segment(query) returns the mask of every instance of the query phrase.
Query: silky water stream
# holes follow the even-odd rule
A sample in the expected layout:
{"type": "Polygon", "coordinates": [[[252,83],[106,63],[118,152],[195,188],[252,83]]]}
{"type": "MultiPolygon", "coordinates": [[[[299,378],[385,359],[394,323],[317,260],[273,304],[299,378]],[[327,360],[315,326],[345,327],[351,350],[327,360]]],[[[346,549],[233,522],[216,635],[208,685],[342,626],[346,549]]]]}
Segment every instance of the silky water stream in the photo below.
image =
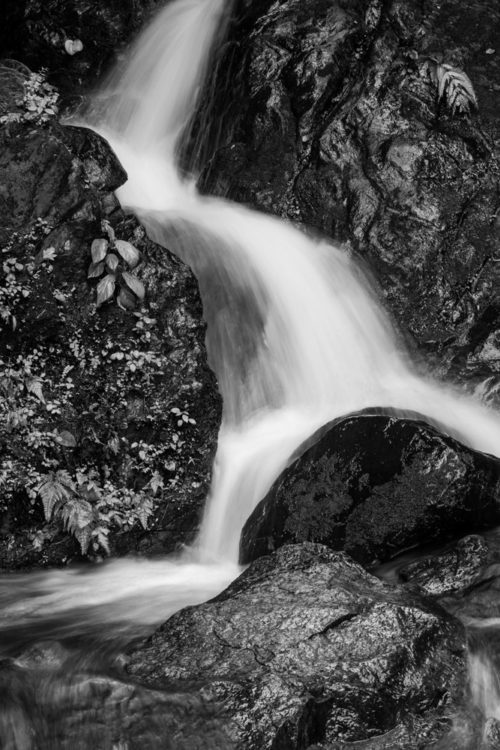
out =
{"type": "MultiPolygon", "coordinates": [[[[146,634],[179,608],[211,598],[238,575],[238,546],[241,527],[296,448],[321,425],[336,417],[367,407],[386,407],[409,413],[419,413],[475,449],[499,455],[500,416],[459,391],[418,375],[362,272],[344,251],[325,241],[313,239],[287,223],[226,201],[199,195],[194,180],[183,177],[176,165],[182,135],[191,121],[207,69],[214,38],[222,34],[230,8],[225,0],[174,0],[162,10],[132,48],[123,67],[114,72],[97,95],[85,121],[108,139],[128,173],[128,181],[117,193],[122,206],[138,216],[152,238],[177,254],[191,266],[199,281],[208,328],[207,347],[210,363],[216,373],[224,406],[211,490],[196,545],[174,560],[114,560],[96,567],[6,575],[0,578],[0,649],[3,656],[15,656],[39,641],[55,640],[66,645],[79,667],[106,672],[106,665],[126,643],[146,634]]],[[[484,714],[500,714],[496,679],[490,663],[473,658],[471,669],[484,714]]],[[[13,726],[11,748],[33,748],[11,715],[1,714],[0,727],[13,726]]]]}

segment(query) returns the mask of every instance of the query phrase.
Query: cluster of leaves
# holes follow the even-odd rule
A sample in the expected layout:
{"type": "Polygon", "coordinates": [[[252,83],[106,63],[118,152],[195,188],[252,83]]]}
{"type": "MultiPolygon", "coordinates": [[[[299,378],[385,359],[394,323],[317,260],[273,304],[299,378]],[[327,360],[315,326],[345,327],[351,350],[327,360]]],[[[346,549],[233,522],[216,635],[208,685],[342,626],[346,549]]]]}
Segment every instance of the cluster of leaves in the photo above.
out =
{"type": "Polygon", "coordinates": [[[59,107],[58,103],[59,95],[56,88],[47,82],[47,72],[44,68],[37,72],[32,72],[27,67],[16,61],[4,60],[0,66],[0,81],[8,76],[10,84],[17,83],[20,94],[13,103],[13,110],[4,114],[0,118],[0,124],[7,124],[25,122],[42,125],[58,115],[59,107]]]}
{"type": "Polygon", "coordinates": [[[425,69],[436,87],[438,95],[438,102],[443,102],[451,111],[452,115],[459,113],[469,113],[474,109],[478,108],[477,98],[472,83],[466,73],[458,68],[446,63],[441,63],[431,59],[426,62],[425,69]]]}
{"type": "Polygon", "coordinates": [[[77,470],[74,479],[67,470],[60,469],[43,476],[34,491],[42,499],[45,517],[48,523],[56,516],[65,529],[74,535],[79,542],[82,553],[86,554],[90,546],[94,552],[101,550],[110,552],[108,536],[112,527],[124,528],[131,527],[139,522],[146,530],[149,518],[153,511],[153,500],[142,493],[118,491],[110,482],[106,482],[101,486],[96,470],[77,470]]]}
{"type": "MultiPolygon", "coordinates": [[[[1,266],[0,303],[0,319],[4,326],[8,325],[14,332],[18,324],[16,310],[22,301],[28,300],[32,292],[32,282],[41,272],[50,273],[52,269],[51,262],[56,258],[56,252],[53,247],[45,248],[39,251],[35,256],[21,261],[17,255],[10,253],[12,246],[18,239],[17,235],[13,235],[11,242],[2,252],[3,258],[1,266]]],[[[23,239],[27,250],[36,245],[49,231],[46,223],[41,220],[37,220],[30,231],[23,239]]]]}
{"type": "Polygon", "coordinates": [[[105,221],[105,227],[109,239],[103,238],[94,239],[91,246],[92,261],[89,267],[87,275],[88,279],[95,279],[103,276],[97,285],[97,307],[115,298],[118,306],[125,310],[133,310],[136,306],[138,301],[143,301],[145,294],[144,285],[130,269],[136,268],[140,261],[140,252],[129,242],[116,238],[110,224],[105,221]]]}
{"type": "MultiPolygon", "coordinates": [[[[193,453],[194,419],[190,416],[188,400],[171,402],[169,387],[173,369],[191,365],[182,361],[173,365],[175,354],[165,346],[165,331],[159,327],[155,312],[159,305],[153,301],[127,316],[95,315],[95,304],[86,304],[84,286],[62,272],[60,257],[54,247],[48,247],[50,228],[42,224],[29,235],[14,237],[3,254],[4,284],[0,284],[0,313],[9,336],[4,338],[0,362],[0,516],[28,517],[28,536],[39,551],[63,530],[76,537],[84,554],[108,553],[113,533],[144,528],[161,505],[184,485],[198,487],[197,476],[186,470],[193,453]],[[46,304],[42,291],[49,300],[54,297],[61,316],[54,339],[53,327],[48,338],[40,338],[29,321],[37,321],[46,304]]],[[[103,264],[103,272],[117,261],[136,268],[139,253],[131,243],[123,244],[108,233],[106,254],[96,261],[103,264]]],[[[126,285],[120,278],[115,285],[126,285]]]]}

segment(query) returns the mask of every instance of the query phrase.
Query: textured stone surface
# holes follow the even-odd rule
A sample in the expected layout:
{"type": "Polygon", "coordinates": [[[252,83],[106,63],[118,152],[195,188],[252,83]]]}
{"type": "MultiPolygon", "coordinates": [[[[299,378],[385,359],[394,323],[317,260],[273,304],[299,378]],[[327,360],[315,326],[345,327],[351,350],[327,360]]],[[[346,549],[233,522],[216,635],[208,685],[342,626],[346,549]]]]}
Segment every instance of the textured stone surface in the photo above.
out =
{"type": "Polygon", "coordinates": [[[432,596],[437,596],[464,591],[480,578],[488,559],[488,546],[481,536],[469,536],[460,540],[450,549],[442,553],[411,563],[400,570],[400,575],[403,580],[419,587],[422,593],[432,596]]]}
{"type": "Polygon", "coordinates": [[[204,148],[191,147],[199,165],[205,165],[204,188],[310,226],[347,245],[368,262],[379,282],[380,293],[408,338],[440,372],[472,381],[490,399],[498,398],[500,266],[498,262],[499,220],[498,184],[500,149],[500,55],[497,41],[500,34],[500,11],[496,0],[467,3],[449,0],[435,5],[408,0],[337,2],[289,0],[282,2],[239,0],[228,43],[224,48],[211,98],[202,112],[204,148]],[[469,75],[478,98],[479,113],[455,114],[439,99],[431,72],[440,63],[450,64],[469,75]],[[214,127],[206,136],[210,118],[214,127]]]}
{"type": "Polygon", "coordinates": [[[399,747],[420,747],[446,730],[444,719],[460,697],[464,666],[464,635],[460,625],[414,595],[380,582],[343,554],[333,552],[318,544],[291,545],[251,565],[225,592],[206,604],[184,609],[165,623],[151,638],[131,654],[126,669],[131,676],[156,689],[195,689],[209,701],[221,702],[237,747],[252,750],[282,748],[302,750],[317,742],[359,741],[393,731],[407,743],[399,747]]]}
{"type": "Polygon", "coordinates": [[[105,524],[104,513],[120,511],[121,521],[112,524],[111,549],[121,553],[137,548],[147,554],[169,551],[193,537],[208,487],[220,418],[221,405],[213,374],[207,366],[201,304],[195,279],[187,267],[167,251],[150,241],[136,220],[122,213],[112,192],[127,176],[103,139],[85,128],[62,127],[53,119],[44,124],[25,122],[0,125],[0,159],[1,333],[0,359],[2,480],[0,484],[0,567],[16,567],[40,562],[59,563],[78,554],[78,546],[44,518],[40,499],[26,496],[49,471],[67,470],[75,481],[77,471],[90,472],[109,506],[92,527],[105,524]],[[96,286],[99,280],[87,278],[93,239],[107,238],[110,231],[119,240],[131,241],[140,252],[141,263],[134,271],[146,288],[145,301],[131,310],[120,309],[113,301],[96,309],[96,286]],[[127,523],[127,510],[142,498],[155,504],[148,521],[150,535],[137,523],[127,523]],[[72,435],[69,447],[60,444],[59,433],[72,435]],[[39,382],[39,396],[27,389],[32,382],[39,382]],[[50,259],[43,261],[43,252],[49,251],[50,259]]]}
{"type": "Polygon", "coordinates": [[[47,68],[51,79],[59,86],[64,94],[71,96],[83,93],[105,72],[116,59],[117,54],[140,29],[158,5],[157,0],[109,0],[105,3],[92,0],[5,0],[2,12],[4,22],[0,31],[0,57],[8,57],[20,60],[34,69],[47,68]],[[67,41],[82,41],[83,48],[74,54],[69,54],[65,46],[67,41]]]}
{"type": "Polygon", "coordinates": [[[322,542],[335,549],[343,549],[355,558],[365,563],[388,558],[402,549],[492,525],[500,519],[500,461],[488,455],[475,452],[424,423],[378,415],[354,415],[323,429],[318,440],[285,470],[249,518],[242,532],[241,558],[247,562],[286,543],[306,541],[322,542]]]}

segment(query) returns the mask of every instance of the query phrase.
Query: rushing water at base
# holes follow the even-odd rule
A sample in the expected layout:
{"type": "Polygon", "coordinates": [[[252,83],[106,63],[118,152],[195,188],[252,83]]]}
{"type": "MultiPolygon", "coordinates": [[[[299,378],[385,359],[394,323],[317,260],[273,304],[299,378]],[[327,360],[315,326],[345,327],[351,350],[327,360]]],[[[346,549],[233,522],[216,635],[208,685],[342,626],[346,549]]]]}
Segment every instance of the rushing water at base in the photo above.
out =
{"type": "Polygon", "coordinates": [[[194,182],[181,176],[175,163],[182,132],[192,118],[214,35],[224,27],[229,6],[222,0],[178,0],[167,5],[132,50],[125,68],[114,73],[97,98],[88,122],[108,138],[127,171],[130,180],[117,192],[122,205],[138,215],[152,237],[187,261],[198,277],[208,324],[207,349],[223,395],[224,411],[211,491],[197,544],[178,559],[154,561],[120,560],[92,568],[7,576],[0,579],[0,631],[4,636],[4,653],[15,653],[40,638],[64,639],[85,649],[109,642],[118,645],[142,635],[182,606],[205,600],[224,588],[238,573],[238,542],[243,523],[302,441],[328,420],[368,406],[396,408],[403,412],[420,412],[474,448],[499,454],[500,420],[497,414],[457,391],[418,376],[362,272],[345,252],[326,242],[313,239],[287,223],[219,199],[199,196],[194,182]]]}

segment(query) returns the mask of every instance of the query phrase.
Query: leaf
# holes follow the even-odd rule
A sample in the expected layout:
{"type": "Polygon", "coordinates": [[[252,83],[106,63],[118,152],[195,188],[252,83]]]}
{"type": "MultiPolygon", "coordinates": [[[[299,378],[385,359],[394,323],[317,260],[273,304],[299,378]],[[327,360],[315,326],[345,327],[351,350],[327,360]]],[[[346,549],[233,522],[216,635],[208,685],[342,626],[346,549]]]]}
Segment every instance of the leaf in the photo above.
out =
{"type": "Polygon", "coordinates": [[[106,265],[110,271],[114,271],[117,269],[119,261],[118,257],[113,253],[109,253],[106,257],[105,261],[106,265]]]}
{"type": "Polygon", "coordinates": [[[63,430],[58,434],[57,441],[59,444],[65,447],[72,447],[70,448],[76,447],[77,443],[75,438],[73,434],[67,430],[63,430]]]}
{"type": "Polygon", "coordinates": [[[47,247],[49,248],[45,248],[42,252],[42,260],[47,260],[51,261],[55,260],[57,253],[55,248],[53,247],[47,247]]]}
{"type": "Polygon", "coordinates": [[[140,522],[144,530],[148,529],[147,528],[148,519],[152,512],[152,505],[151,501],[146,500],[143,505],[139,509],[137,514],[140,522]]]}
{"type": "Polygon", "coordinates": [[[159,489],[161,489],[165,486],[162,478],[159,472],[155,470],[149,484],[154,495],[156,495],[159,489]]]}
{"type": "Polygon", "coordinates": [[[130,273],[125,271],[121,273],[123,279],[127,285],[136,296],[138,298],[143,301],[145,294],[145,289],[143,284],[137,277],[130,273]]]}
{"type": "Polygon", "coordinates": [[[92,259],[94,263],[98,263],[104,259],[107,253],[109,244],[106,239],[101,238],[93,240],[91,247],[91,251],[92,259]]]}
{"type": "Polygon", "coordinates": [[[40,402],[45,403],[45,400],[42,389],[43,385],[41,378],[32,377],[34,378],[26,378],[26,387],[29,393],[31,393],[37,397],[40,402]]]}
{"type": "Polygon", "coordinates": [[[108,538],[109,530],[101,527],[96,528],[93,533],[95,541],[101,547],[105,550],[107,554],[110,554],[110,548],[108,538]]]}
{"type": "Polygon", "coordinates": [[[88,501],[77,496],[72,496],[61,509],[61,515],[65,528],[72,533],[78,538],[77,532],[83,530],[91,524],[93,517],[92,506],[88,501]]]}
{"type": "Polygon", "coordinates": [[[120,442],[118,437],[116,436],[115,436],[109,440],[107,445],[114,454],[117,455],[119,451],[120,447],[120,442]]]}
{"type": "Polygon", "coordinates": [[[116,278],[114,274],[108,274],[101,280],[97,286],[97,305],[98,307],[108,300],[112,297],[115,289],[116,282],[116,278]]]}
{"type": "Polygon", "coordinates": [[[86,555],[91,539],[91,529],[87,526],[81,529],[77,529],[74,534],[78,542],[79,542],[82,554],[86,555]]]}
{"type": "Polygon", "coordinates": [[[104,269],[104,262],[101,261],[97,263],[92,262],[89,267],[87,275],[87,279],[99,277],[103,273],[104,269]]]}
{"type": "MultiPolygon", "coordinates": [[[[135,308],[137,299],[133,293],[128,289],[123,286],[120,290],[117,301],[118,305],[123,309],[127,310],[131,310],[135,308]]],[[[121,357],[123,359],[123,353],[121,357]]]]}
{"type": "Polygon", "coordinates": [[[436,64],[435,73],[438,89],[438,101],[444,100],[447,105],[451,110],[454,115],[456,111],[461,112],[469,112],[473,107],[478,109],[478,104],[475,92],[471,81],[464,71],[445,63],[436,64]]]}
{"type": "Polygon", "coordinates": [[[64,44],[65,51],[72,56],[83,50],[83,44],[80,39],[70,40],[72,39],[67,39],[64,44]]]}
{"type": "Polygon", "coordinates": [[[55,474],[49,474],[37,485],[36,491],[40,496],[42,500],[46,521],[50,521],[56,508],[62,504],[70,500],[72,491],[71,486],[71,477],[64,471],[60,471],[55,474]]]}
{"type": "Polygon", "coordinates": [[[133,268],[139,263],[140,259],[140,253],[135,246],[128,242],[124,240],[116,240],[115,245],[116,250],[131,268],[133,268]]]}

